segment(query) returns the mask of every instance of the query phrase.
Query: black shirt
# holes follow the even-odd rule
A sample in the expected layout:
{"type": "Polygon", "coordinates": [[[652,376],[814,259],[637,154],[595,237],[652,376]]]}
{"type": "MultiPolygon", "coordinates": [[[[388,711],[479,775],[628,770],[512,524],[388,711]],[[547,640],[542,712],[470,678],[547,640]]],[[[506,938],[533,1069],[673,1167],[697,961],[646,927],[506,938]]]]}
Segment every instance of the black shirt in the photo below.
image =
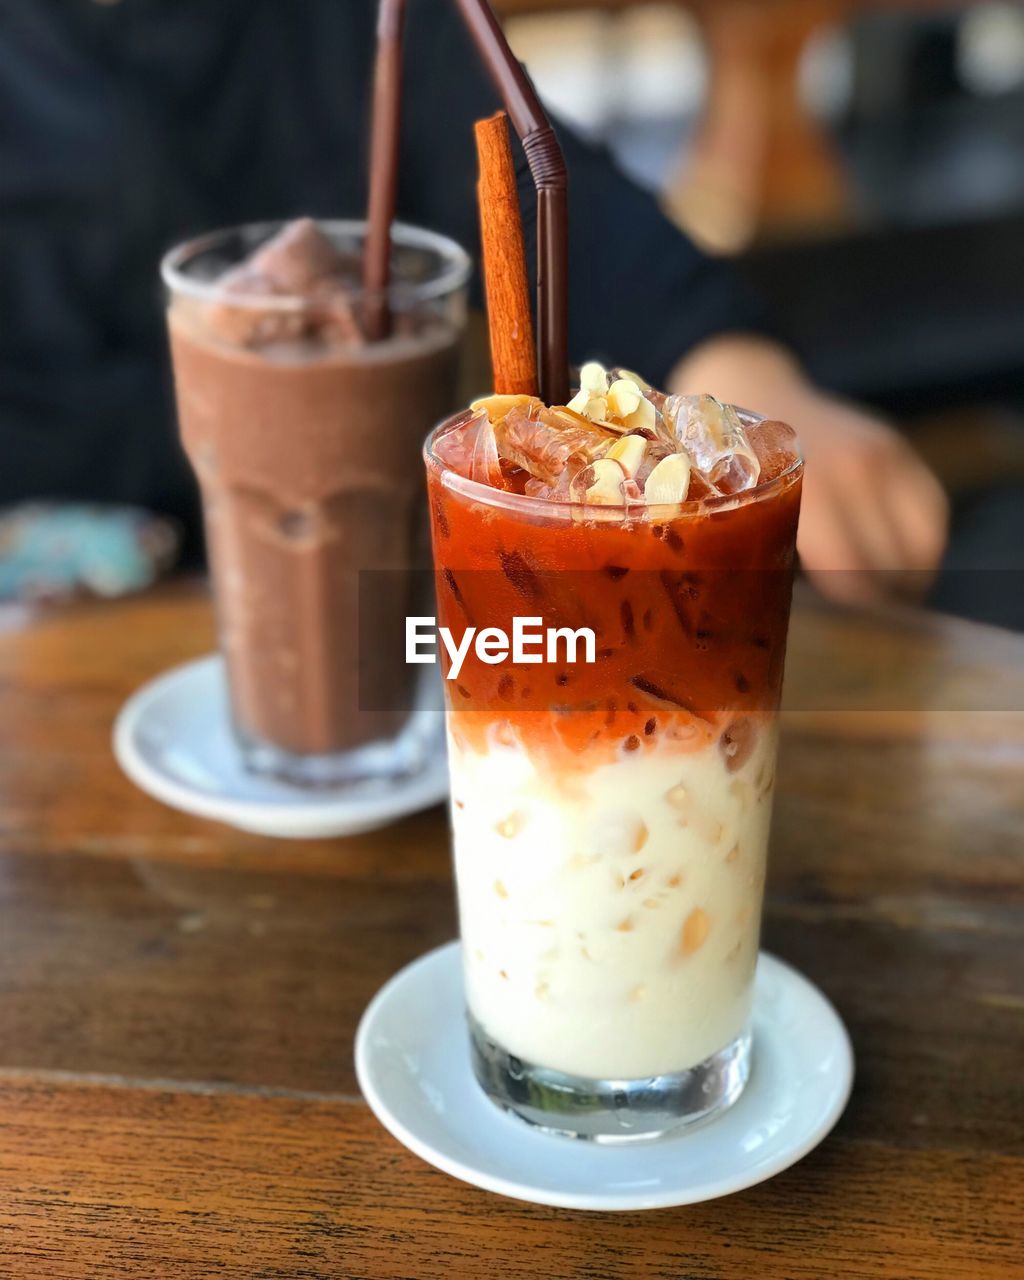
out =
{"type": "MultiPolygon", "coordinates": [[[[218,226],[298,215],[357,216],[364,210],[367,130],[376,5],[370,0],[0,0],[0,504],[37,496],[135,502],[191,520],[196,510],[193,486],[175,438],[157,264],[163,250],[188,235],[218,226]]],[[[619,363],[662,382],[673,364],[695,341],[720,330],[757,327],[761,316],[723,264],[704,258],[660,213],[655,201],[616,171],[606,154],[560,130],[570,174],[570,356],[619,363]]],[[[450,0],[409,0],[399,216],[454,237],[477,255],[473,123],[500,105],[450,0]]],[[[523,166],[524,211],[530,237],[533,200],[523,166]]]]}

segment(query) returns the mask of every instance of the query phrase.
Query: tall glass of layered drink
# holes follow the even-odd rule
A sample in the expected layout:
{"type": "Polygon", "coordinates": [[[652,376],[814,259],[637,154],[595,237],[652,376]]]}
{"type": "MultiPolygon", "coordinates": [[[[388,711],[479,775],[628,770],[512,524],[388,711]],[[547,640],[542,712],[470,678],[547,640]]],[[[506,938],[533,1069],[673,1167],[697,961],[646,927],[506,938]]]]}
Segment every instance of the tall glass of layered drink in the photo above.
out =
{"type": "Polygon", "coordinates": [[[543,620],[544,627],[594,631],[594,663],[568,661],[568,645],[531,662],[491,664],[470,647],[456,679],[446,679],[454,844],[467,1000],[476,1076],[497,1103],[544,1127],[604,1141],[648,1137],[728,1106],[742,1091],[751,1063],[750,1018],[776,754],[776,718],[783,668],[802,468],[792,431],[706,398],[667,400],[630,375],[612,378],[586,365],[585,387],[567,412],[523,398],[497,397],[437,428],[426,449],[440,623],[458,637],[470,626],[513,632],[515,617],[543,620]]]}
{"type": "Polygon", "coordinates": [[[439,235],[399,225],[393,227],[389,336],[367,342],[360,279],[364,224],[302,220],[291,224],[250,226],[205,235],[170,252],[163,265],[181,434],[201,487],[222,647],[226,659],[233,721],[249,767],[303,785],[335,785],[414,774],[434,745],[409,710],[416,702],[399,646],[359,645],[360,606],[373,608],[370,631],[399,636],[426,536],[421,524],[419,452],[430,425],[453,408],[469,263],[461,248],[439,235]],[[360,572],[383,569],[371,601],[359,599],[360,572]]]}

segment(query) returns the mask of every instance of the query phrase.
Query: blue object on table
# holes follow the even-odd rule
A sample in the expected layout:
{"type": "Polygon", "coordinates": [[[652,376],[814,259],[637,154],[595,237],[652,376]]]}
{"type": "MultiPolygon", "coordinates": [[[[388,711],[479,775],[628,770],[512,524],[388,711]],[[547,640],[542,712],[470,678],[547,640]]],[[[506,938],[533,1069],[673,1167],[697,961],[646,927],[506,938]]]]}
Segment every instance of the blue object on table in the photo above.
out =
{"type": "Polygon", "coordinates": [[[171,522],[139,509],[85,505],[30,504],[0,511],[0,600],[59,598],[82,593],[106,597],[120,596],[147,587],[173,564],[180,540],[177,529],[171,522]]]}

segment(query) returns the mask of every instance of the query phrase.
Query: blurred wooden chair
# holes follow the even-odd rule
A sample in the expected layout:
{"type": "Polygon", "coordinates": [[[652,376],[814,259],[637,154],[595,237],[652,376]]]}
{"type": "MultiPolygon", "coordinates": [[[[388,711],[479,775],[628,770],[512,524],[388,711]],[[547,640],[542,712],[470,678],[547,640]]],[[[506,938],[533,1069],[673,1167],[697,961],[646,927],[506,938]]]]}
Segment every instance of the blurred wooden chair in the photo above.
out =
{"type": "MultiPolygon", "coordinates": [[[[709,62],[709,89],[693,148],[669,180],[664,196],[667,210],[705,246],[722,252],[742,248],[762,233],[835,225],[847,218],[851,202],[843,168],[824,129],[804,105],[799,88],[799,67],[807,42],[815,32],[842,18],[855,0],[675,0],[694,14],[700,26],[709,62]]],[[[506,16],[581,9],[615,10],[638,6],[646,0],[497,0],[506,16]]]]}
{"type": "Polygon", "coordinates": [[[695,139],[685,163],[671,176],[663,195],[667,209],[704,247],[721,252],[738,251],[760,236],[831,229],[849,219],[852,201],[842,163],[823,127],[807,108],[800,93],[800,65],[807,43],[816,32],[842,19],[847,6],[843,0],[685,0],[700,23],[709,63],[709,88],[695,139]]]}

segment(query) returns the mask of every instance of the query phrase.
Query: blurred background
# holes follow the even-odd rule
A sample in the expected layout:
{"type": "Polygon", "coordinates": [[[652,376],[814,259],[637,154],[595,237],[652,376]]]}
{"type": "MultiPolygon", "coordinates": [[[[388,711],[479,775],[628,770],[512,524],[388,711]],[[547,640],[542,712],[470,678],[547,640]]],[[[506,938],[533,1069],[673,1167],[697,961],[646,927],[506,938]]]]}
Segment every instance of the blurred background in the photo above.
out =
{"type": "MultiPolygon", "coordinates": [[[[724,256],[773,304],[775,322],[821,386],[872,405],[899,423],[942,478],[953,500],[953,536],[934,604],[970,616],[1024,627],[1024,593],[1016,591],[1024,556],[1024,3],[872,0],[602,0],[498,0],[512,41],[551,108],[585,135],[608,145],[621,164],[705,250],[724,256]]],[[[80,583],[107,595],[139,586],[175,562],[174,527],[135,516],[108,524],[77,511],[47,512],[45,521],[0,509],[0,599],[39,590],[38,563],[61,564],[42,586],[53,593],[80,583]],[[86,572],[67,548],[90,551],[86,572]]]]}
{"type": "Polygon", "coordinates": [[[953,535],[935,605],[1022,627],[1019,591],[1024,514],[1024,3],[953,3],[943,0],[698,0],[654,4],[631,0],[577,5],[556,0],[502,0],[510,36],[550,106],[588,136],[605,141],[630,175],[660,196],[664,209],[707,251],[730,256],[743,274],[774,302],[776,321],[821,385],[875,406],[898,421],[939,474],[953,499],[953,535]]]}

